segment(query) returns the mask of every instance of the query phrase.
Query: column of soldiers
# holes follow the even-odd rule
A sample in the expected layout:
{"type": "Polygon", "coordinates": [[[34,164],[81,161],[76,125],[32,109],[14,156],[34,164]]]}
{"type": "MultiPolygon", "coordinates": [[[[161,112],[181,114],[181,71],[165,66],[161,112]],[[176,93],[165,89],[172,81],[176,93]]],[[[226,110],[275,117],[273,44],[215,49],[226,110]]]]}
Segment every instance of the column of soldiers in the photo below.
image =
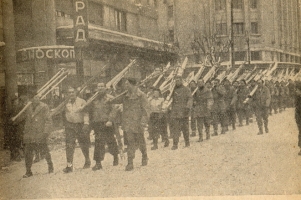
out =
{"type": "MultiPolygon", "coordinates": [[[[86,101],[78,96],[74,87],[68,88],[68,100],[59,112],[63,113],[66,143],[66,156],[67,166],[62,170],[66,173],[73,172],[73,162],[74,152],[77,139],[85,160],[83,169],[90,169],[91,163],[89,154],[90,142],[90,133],[93,129],[95,136],[95,145],[93,158],[95,165],[92,170],[101,170],[106,150],[104,146],[108,145],[109,152],[113,157],[113,166],[117,166],[119,162],[119,155],[123,145],[120,138],[119,124],[124,132],[124,144],[127,148],[127,164],[125,170],[130,171],[134,169],[135,150],[139,149],[142,155],[141,165],[145,167],[148,163],[148,157],[145,136],[145,129],[149,131],[153,144],[151,151],[159,148],[158,141],[161,136],[165,148],[170,144],[168,133],[169,128],[172,141],[172,150],[177,150],[179,146],[179,139],[183,132],[185,147],[190,147],[190,136],[194,137],[198,131],[198,142],[203,142],[204,139],[209,140],[211,136],[215,136],[226,133],[231,125],[232,130],[236,130],[236,121],[237,115],[239,127],[249,123],[254,112],[256,118],[259,134],[268,133],[268,118],[274,109],[275,114],[293,106],[293,102],[291,97],[295,97],[295,83],[289,79],[289,83],[258,80],[259,81],[251,81],[249,85],[245,80],[231,82],[227,79],[223,80],[214,79],[206,82],[201,78],[190,84],[190,88],[183,85],[182,76],[175,76],[175,88],[171,95],[173,100],[167,112],[162,108],[164,100],[158,88],[153,88],[148,97],[145,93],[140,90],[137,84],[137,80],[133,78],[127,78],[123,81],[126,92],[122,95],[112,96],[112,91],[106,89],[104,83],[98,83],[97,87],[94,92],[99,94],[88,106],[86,101]],[[249,94],[255,86],[259,87],[251,97],[249,94]],[[213,129],[213,135],[209,134],[211,125],[213,129]],[[118,119],[121,111],[121,119],[118,119]],[[189,134],[191,128],[193,134],[189,134]],[[251,99],[245,102],[247,98],[251,99]]],[[[54,170],[48,146],[46,141],[50,131],[49,127],[50,121],[48,105],[33,97],[33,103],[26,113],[23,118],[25,122],[24,134],[26,174],[22,177],[26,178],[33,175],[31,169],[33,157],[33,151],[40,151],[47,161],[49,174],[54,170]]]]}

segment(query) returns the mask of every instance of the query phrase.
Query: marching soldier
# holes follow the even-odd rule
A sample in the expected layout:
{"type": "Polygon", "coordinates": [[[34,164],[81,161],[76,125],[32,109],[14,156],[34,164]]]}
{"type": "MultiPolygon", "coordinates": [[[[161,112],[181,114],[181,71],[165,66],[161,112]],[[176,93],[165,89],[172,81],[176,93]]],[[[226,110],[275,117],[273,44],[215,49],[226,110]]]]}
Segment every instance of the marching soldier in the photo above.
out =
{"type": "Polygon", "coordinates": [[[271,106],[274,111],[275,114],[279,113],[278,112],[279,98],[279,91],[277,85],[276,87],[276,83],[271,82],[271,83],[273,86],[273,90],[271,102],[271,106]]]}
{"type": "Polygon", "coordinates": [[[194,115],[197,121],[198,130],[199,134],[199,142],[203,142],[203,125],[205,126],[206,138],[208,141],[210,138],[210,132],[211,114],[211,110],[213,103],[213,96],[211,90],[206,87],[203,79],[199,79],[198,82],[198,89],[195,93],[193,97],[194,102],[193,103],[193,109],[194,115]]]}
{"type": "Polygon", "coordinates": [[[83,168],[84,169],[91,167],[91,162],[89,156],[90,138],[89,117],[88,113],[80,108],[86,104],[86,100],[77,97],[75,88],[69,87],[68,90],[69,100],[65,107],[64,114],[64,118],[65,118],[64,122],[66,138],[66,149],[67,167],[63,170],[66,174],[73,171],[73,159],[76,142],[78,140],[83,154],[85,158],[85,162],[83,168]]]}
{"type": "Polygon", "coordinates": [[[300,149],[299,153],[297,154],[301,156],[301,82],[299,81],[297,81],[295,87],[296,88],[295,93],[295,118],[298,128],[299,132],[298,137],[298,145],[300,149]]]}
{"type": "Polygon", "coordinates": [[[165,142],[164,147],[168,147],[169,145],[169,141],[167,133],[167,122],[166,115],[167,114],[163,113],[162,106],[165,98],[161,98],[160,95],[161,94],[159,89],[153,89],[153,95],[149,99],[151,110],[150,118],[149,123],[149,129],[148,129],[152,139],[153,139],[153,144],[154,146],[150,150],[154,150],[158,149],[158,139],[161,135],[163,141],[165,142]]]}
{"type": "Polygon", "coordinates": [[[289,97],[289,107],[293,107],[294,106],[295,92],[295,84],[293,80],[291,79],[288,80],[289,97]]]}
{"type": "Polygon", "coordinates": [[[142,166],[146,166],[148,163],[148,158],[147,154],[146,143],[144,135],[144,130],[146,127],[149,119],[150,113],[150,107],[147,98],[146,94],[141,91],[136,85],[137,83],[136,79],[132,78],[127,78],[125,82],[125,88],[128,92],[124,95],[110,101],[114,104],[123,103],[122,125],[122,129],[126,132],[128,145],[127,146],[128,163],[125,169],[126,171],[130,171],[134,169],[133,161],[135,157],[135,152],[138,147],[142,154],[142,166]]]}
{"type": "Polygon", "coordinates": [[[256,91],[252,97],[252,103],[254,110],[259,131],[258,135],[264,134],[263,133],[263,125],[264,123],[265,132],[267,133],[269,132],[268,125],[269,108],[271,99],[270,93],[269,89],[265,86],[264,85],[263,80],[258,80],[257,83],[258,87],[256,91]]]}
{"type": "Polygon", "coordinates": [[[27,178],[33,175],[31,169],[33,161],[33,155],[34,157],[33,151],[37,151],[44,155],[48,165],[48,172],[52,174],[54,170],[50,152],[47,143],[47,139],[51,129],[51,119],[49,116],[49,110],[48,106],[44,103],[40,102],[39,97],[35,96],[32,101],[32,103],[27,110],[26,114],[24,115],[25,119],[24,134],[25,156],[26,174],[22,178],[27,178]]]}
{"type": "Polygon", "coordinates": [[[275,86],[278,91],[277,105],[277,109],[279,112],[280,113],[282,112],[282,108],[283,102],[284,91],[282,87],[281,88],[281,84],[277,81],[275,82],[275,86]]]}
{"type": "MultiPolygon", "coordinates": [[[[191,119],[190,124],[192,132],[193,133],[189,136],[194,137],[196,136],[196,122],[197,124],[196,119],[195,115],[194,117],[194,112],[191,112],[191,117],[190,115],[191,119]]],[[[194,80],[190,82],[189,87],[191,91],[191,93],[195,90],[197,86],[194,80]]]]}
{"type": "Polygon", "coordinates": [[[272,106],[272,102],[274,101],[273,97],[274,99],[275,88],[271,82],[267,80],[265,82],[265,86],[269,89],[271,97],[271,102],[269,108],[269,115],[272,115],[272,111],[273,107],[272,106]]]}
{"type": "Polygon", "coordinates": [[[226,131],[228,131],[228,125],[232,125],[232,129],[234,130],[236,129],[235,125],[236,121],[236,106],[237,96],[235,88],[232,86],[229,80],[225,79],[224,81],[224,85],[226,92],[225,98],[226,106],[226,112],[227,122],[228,122],[226,126],[226,131]]]}
{"type": "Polygon", "coordinates": [[[247,86],[245,80],[242,80],[238,83],[240,83],[239,87],[237,91],[237,111],[239,122],[239,126],[243,126],[243,119],[246,119],[246,125],[249,125],[249,119],[250,113],[249,103],[244,104],[245,99],[247,98],[250,92],[250,91],[247,86]]]}
{"type": "Polygon", "coordinates": [[[116,113],[114,106],[108,103],[108,98],[106,93],[105,84],[103,83],[98,83],[97,88],[99,94],[95,100],[92,103],[89,108],[89,118],[91,123],[91,127],[94,131],[95,135],[95,141],[94,158],[93,158],[96,162],[95,166],[91,169],[94,171],[102,169],[102,164],[100,162],[104,160],[105,152],[105,146],[107,143],[109,150],[110,154],[114,156],[113,166],[117,166],[119,162],[118,157],[118,148],[116,140],[114,136],[115,132],[114,128],[115,129],[113,120],[115,119],[116,113]]]}
{"type": "Polygon", "coordinates": [[[225,98],[226,92],[225,88],[221,85],[219,80],[218,79],[214,79],[216,80],[213,80],[213,86],[211,92],[212,90],[213,98],[214,102],[212,108],[212,116],[214,132],[213,136],[217,136],[218,134],[218,125],[220,122],[221,126],[221,134],[225,134],[226,132],[226,128],[227,124],[226,119],[226,107],[225,98]]]}
{"type": "Polygon", "coordinates": [[[175,83],[176,85],[172,95],[173,100],[171,105],[170,118],[170,129],[173,135],[173,143],[172,150],[174,150],[178,149],[179,138],[182,130],[183,134],[185,142],[185,147],[189,147],[190,146],[189,135],[189,116],[193,101],[192,100],[191,90],[183,85],[181,76],[176,76],[175,79],[175,83]]]}
{"type": "Polygon", "coordinates": [[[285,82],[283,81],[281,81],[281,86],[283,90],[282,103],[282,107],[284,111],[288,105],[289,95],[289,88],[287,87],[285,82]]]}

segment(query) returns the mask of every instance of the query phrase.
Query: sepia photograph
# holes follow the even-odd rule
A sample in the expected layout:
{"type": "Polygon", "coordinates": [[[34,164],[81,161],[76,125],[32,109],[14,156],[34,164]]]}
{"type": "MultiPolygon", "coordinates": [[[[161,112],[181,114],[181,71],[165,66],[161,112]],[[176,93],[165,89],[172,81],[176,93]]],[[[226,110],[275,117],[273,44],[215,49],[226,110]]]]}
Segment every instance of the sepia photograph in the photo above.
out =
{"type": "Polygon", "coordinates": [[[147,199],[285,199],[301,199],[301,0],[0,0],[0,199],[147,199]]]}

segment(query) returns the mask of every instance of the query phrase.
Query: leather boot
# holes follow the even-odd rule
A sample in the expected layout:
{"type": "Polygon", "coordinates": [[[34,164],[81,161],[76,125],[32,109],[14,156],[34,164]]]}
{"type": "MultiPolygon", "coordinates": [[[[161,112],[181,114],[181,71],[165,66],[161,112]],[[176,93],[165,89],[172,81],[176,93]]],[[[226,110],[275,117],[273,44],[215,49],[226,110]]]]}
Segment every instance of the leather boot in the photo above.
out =
{"type": "Polygon", "coordinates": [[[146,166],[148,163],[148,158],[147,154],[146,154],[142,156],[142,166],[146,166]]]}
{"type": "Polygon", "coordinates": [[[151,150],[155,150],[158,149],[158,139],[156,138],[157,139],[153,139],[153,147],[151,147],[151,150]]]}
{"type": "Polygon", "coordinates": [[[268,125],[266,123],[265,125],[265,132],[268,133],[269,133],[268,125]]]}
{"type": "Polygon", "coordinates": [[[51,162],[52,163],[48,163],[48,173],[53,173],[54,171],[53,163],[51,162]]]}
{"type": "Polygon", "coordinates": [[[213,132],[212,136],[218,136],[218,134],[217,130],[214,130],[214,134],[213,132]]]}
{"type": "Polygon", "coordinates": [[[194,137],[196,136],[196,131],[192,131],[192,134],[189,136],[194,137]]]}
{"type": "Polygon", "coordinates": [[[262,135],[263,133],[263,127],[259,127],[259,131],[258,135],[262,135]]]}
{"type": "Polygon", "coordinates": [[[92,168],[93,171],[96,171],[102,169],[102,167],[101,162],[96,162],[95,166],[93,167],[92,168]]]}
{"type": "Polygon", "coordinates": [[[128,159],[128,163],[125,169],[125,171],[132,171],[134,168],[133,163],[133,159],[128,159]]]}
{"type": "Polygon", "coordinates": [[[222,127],[221,134],[225,134],[226,132],[226,128],[224,127],[222,127]]]}
{"type": "Polygon", "coordinates": [[[209,129],[210,128],[206,129],[206,140],[209,140],[210,138],[210,130],[209,129]]]}
{"type": "Polygon", "coordinates": [[[203,142],[203,135],[202,131],[199,131],[199,138],[198,142],[203,142]]]}
{"type": "Polygon", "coordinates": [[[164,145],[164,147],[168,147],[170,142],[169,143],[169,139],[166,139],[164,145]]]}
{"type": "Polygon", "coordinates": [[[119,162],[118,154],[114,155],[113,167],[114,166],[118,166],[119,162]]]}
{"type": "Polygon", "coordinates": [[[236,130],[236,126],[234,122],[232,125],[232,130],[236,130]]]}

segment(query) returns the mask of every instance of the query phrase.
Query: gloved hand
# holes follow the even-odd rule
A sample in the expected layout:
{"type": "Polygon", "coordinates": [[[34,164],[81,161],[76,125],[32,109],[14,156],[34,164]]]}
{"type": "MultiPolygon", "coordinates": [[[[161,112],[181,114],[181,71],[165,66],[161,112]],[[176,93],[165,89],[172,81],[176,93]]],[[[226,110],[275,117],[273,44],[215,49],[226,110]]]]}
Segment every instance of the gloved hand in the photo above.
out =
{"type": "Polygon", "coordinates": [[[89,125],[85,124],[84,125],[82,129],[82,132],[85,134],[89,134],[90,133],[90,129],[89,125]]]}

